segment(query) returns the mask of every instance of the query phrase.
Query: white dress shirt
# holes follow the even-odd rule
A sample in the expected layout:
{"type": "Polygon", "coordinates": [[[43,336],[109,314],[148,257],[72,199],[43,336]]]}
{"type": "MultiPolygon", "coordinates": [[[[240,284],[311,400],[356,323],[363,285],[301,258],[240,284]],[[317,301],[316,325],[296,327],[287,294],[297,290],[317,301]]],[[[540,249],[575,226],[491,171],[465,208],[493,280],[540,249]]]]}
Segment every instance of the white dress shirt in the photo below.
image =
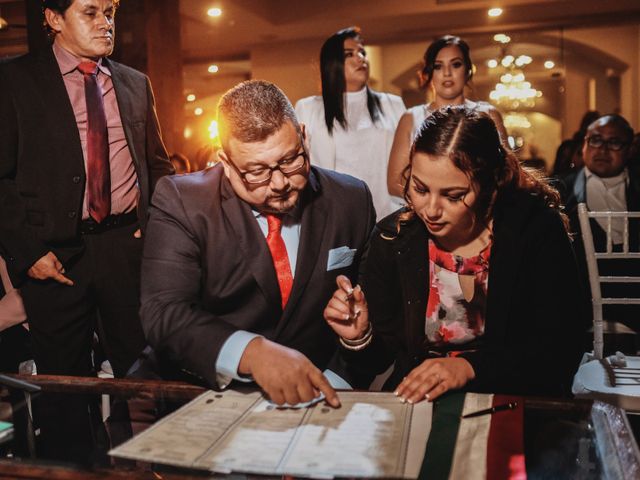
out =
{"type": "MultiPolygon", "coordinates": [[[[627,211],[626,189],[629,181],[628,174],[626,169],[617,176],[607,178],[603,178],[598,176],[585,167],[587,208],[591,211],[627,211]]],[[[623,219],[612,219],[612,238],[613,244],[623,244],[623,219]]],[[[606,231],[607,227],[607,219],[599,218],[595,218],[599,225],[606,231]]]]}

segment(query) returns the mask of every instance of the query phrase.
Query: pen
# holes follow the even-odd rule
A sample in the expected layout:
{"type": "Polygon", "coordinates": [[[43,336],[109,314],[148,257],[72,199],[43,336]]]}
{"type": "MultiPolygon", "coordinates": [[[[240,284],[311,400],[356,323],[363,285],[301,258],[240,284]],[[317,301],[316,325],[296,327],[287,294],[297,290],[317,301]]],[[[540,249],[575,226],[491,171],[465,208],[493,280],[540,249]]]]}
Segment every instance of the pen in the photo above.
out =
{"type": "Polygon", "coordinates": [[[507,410],[511,410],[517,407],[517,402],[510,402],[512,403],[498,405],[490,408],[481,410],[466,414],[461,416],[461,418],[469,418],[491,414],[501,411],[507,410]]]}

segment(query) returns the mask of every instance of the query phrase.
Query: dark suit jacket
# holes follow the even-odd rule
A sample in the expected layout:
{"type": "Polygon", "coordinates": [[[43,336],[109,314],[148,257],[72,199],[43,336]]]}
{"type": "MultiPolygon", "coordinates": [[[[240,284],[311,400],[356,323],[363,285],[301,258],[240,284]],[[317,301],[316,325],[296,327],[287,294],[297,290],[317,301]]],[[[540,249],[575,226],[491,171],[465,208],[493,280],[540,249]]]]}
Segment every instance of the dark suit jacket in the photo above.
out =
{"type": "MultiPolygon", "coordinates": [[[[539,199],[526,193],[515,193],[498,199],[494,214],[494,238],[491,252],[484,334],[477,351],[462,354],[472,365],[477,378],[466,386],[466,390],[529,394],[555,394],[568,392],[572,377],[580,360],[583,336],[586,326],[586,300],[578,286],[576,266],[569,239],[558,214],[543,205],[539,199]]],[[[420,220],[414,218],[396,233],[396,213],[380,222],[374,230],[363,264],[361,283],[368,302],[369,316],[373,326],[373,340],[370,346],[359,352],[342,350],[343,356],[351,367],[353,375],[363,376],[365,385],[371,375],[382,372],[395,361],[395,369],[387,385],[394,389],[406,374],[428,357],[429,344],[425,344],[424,328],[429,286],[428,231],[420,220]]]]}
{"type": "MultiPolygon", "coordinates": [[[[17,283],[32,264],[49,250],[53,250],[64,263],[66,253],[57,251],[56,247],[77,238],[86,178],[79,134],[75,118],[58,65],[51,49],[47,49],[36,55],[29,54],[0,66],[0,242],[7,253],[6,260],[13,279],[17,283]]],[[[145,75],[121,64],[104,59],[111,72],[122,122],[137,174],[140,193],[138,211],[142,227],[145,223],[148,205],[153,187],[159,178],[173,171],[161,139],[150,83],[145,75]]]]}
{"type": "Polygon", "coordinates": [[[292,291],[284,312],[281,307],[280,293],[271,257],[263,234],[249,205],[237,197],[227,179],[221,164],[203,172],[163,178],[158,184],[153,200],[144,250],[142,271],[141,318],[147,339],[158,355],[206,380],[209,385],[216,387],[215,363],[221,348],[230,335],[239,330],[254,332],[303,353],[320,368],[325,368],[336,350],[336,337],[323,319],[323,310],[336,288],[335,277],[342,273],[355,280],[360,255],[376,219],[369,190],[364,182],[339,173],[312,168],[308,183],[301,196],[302,214],[299,247],[292,291]],[[354,262],[343,268],[327,271],[329,250],[344,246],[357,250],[354,262]]]}
{"type": "MultiPolygon", "coordinates": [[[[565,177],[561,182],[561,186],[560,190],[563,196],[566,212],[570,219],[572,232],[577,233],[576,240],[581,243],[579,223],[577,209],[578,203],[587,203],[586,186],[586,175],[583,168],[565,177]]],[[[627,206],[629,211],[640,211],[640,178],[629,171],[629,178],[630,180],[626,190],[627,206]]],[[[594,219],[590,220],[594,239],[594,244],[597,250],[601,250],[605,248],[606,242],[606,233],[594,219]]],[[[637,250],[640,239],[640,232],[638,226],[638,222],[630,222],[630,248],[637,250]]]]}

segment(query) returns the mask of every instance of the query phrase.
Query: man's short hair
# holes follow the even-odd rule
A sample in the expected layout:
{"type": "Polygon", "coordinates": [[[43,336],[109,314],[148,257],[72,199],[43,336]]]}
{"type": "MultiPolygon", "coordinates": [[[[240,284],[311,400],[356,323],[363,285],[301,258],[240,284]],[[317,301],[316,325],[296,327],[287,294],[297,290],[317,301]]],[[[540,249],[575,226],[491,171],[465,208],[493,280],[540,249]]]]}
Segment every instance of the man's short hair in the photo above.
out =
{"type": "Polygon", "coordinates": [[[628,121],[622,116],[618,114],[608,114],[600,117],[589,125],[587,131],[594,127],[598,124],[604,124],[611,125],[620,130],[623,136],[623,140],[629,144],[633,141],[634,133],[633,129],[630,125],[628,121]]]}
{"type": "Polygon", "coordinates": [[[272,83],[261,80],[250,80],[242,82],[226,92],[220,100],[218,106],[219,135],[223,148],[230,137],[244,143],[258,142],[264,140],[276,132],[289,120],[300,133],[300,127],[293,106],[282,90],[272,83]]]}
{"type": "MultiPolygon", "coordinates": [[[[43,11],[48,8],[61,14],[64,14],[71,5],[75,0],[42,0],[42,7],[43,11]]],[[[119,4],[120,0],[113,0],[113,4],[116,9],[119,4]]]]}

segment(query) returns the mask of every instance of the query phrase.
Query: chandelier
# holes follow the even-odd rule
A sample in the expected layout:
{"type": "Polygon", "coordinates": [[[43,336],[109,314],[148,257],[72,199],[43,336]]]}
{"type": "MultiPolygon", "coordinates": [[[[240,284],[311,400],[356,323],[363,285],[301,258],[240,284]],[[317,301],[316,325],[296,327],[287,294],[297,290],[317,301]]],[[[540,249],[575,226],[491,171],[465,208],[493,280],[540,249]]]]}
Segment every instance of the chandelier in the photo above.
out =
{"type": "MultiPolygon", "coordinates": [[[[530,108],[535,106],[535,99],[542,97],[542,92],[534,88],[526,79],[524,71],[524,67],[532,62],[532,58],[527,55],[521,55],[516,58],[512,55],[507,53],[504,46],[502,50],[503,57],[500,61],[494,59],[488,62],[488,66],[493,69],[500,66],[503,72],[499,81],[489,95],[491,101],[497,106],[507,110],[516,110],[520,108],[530,108]]],[[[496,40],[503,44],[508,43],[500,40],[496,40]]]]}

